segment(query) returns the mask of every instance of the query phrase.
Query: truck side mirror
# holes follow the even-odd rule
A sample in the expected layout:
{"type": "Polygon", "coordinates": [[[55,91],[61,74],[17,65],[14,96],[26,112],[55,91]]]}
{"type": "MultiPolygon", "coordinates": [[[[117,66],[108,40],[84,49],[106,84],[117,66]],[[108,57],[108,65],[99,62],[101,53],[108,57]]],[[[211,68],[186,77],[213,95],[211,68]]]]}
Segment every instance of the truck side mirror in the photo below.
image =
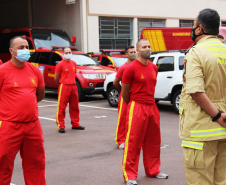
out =
{"type": "Polygon", "coordinates": [[[76,43],[76,37],[74,36],[72,36],[71,41],[72,43],[76,43]]]}

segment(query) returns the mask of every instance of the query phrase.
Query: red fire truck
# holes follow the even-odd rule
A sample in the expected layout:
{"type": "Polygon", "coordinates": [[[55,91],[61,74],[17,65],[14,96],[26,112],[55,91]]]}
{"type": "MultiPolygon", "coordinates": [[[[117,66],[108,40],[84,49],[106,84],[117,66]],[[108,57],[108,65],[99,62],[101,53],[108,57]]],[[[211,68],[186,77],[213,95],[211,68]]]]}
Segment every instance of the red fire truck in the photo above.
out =
{"type": "MultiPolygon", "coordinates": [[[[191,28],[189,27],[180,27],[178,28],[144,28],[142,31],[141,35],[141,39],[143,38],[148,40],[150,42],[153,53],[155,51],[176,50],[187,49],[194,43],[191,38],[190,34],[191,32],[191,28]]],[[[225,39],[226,37],[226,27],[220,27],[219,32],[219,34],[223,35],[225,39]]]]}
{"type": "Polygon", "coordinates": [[[55,75],[55,67],[58,62],[62,60],[63,48],[68,47],[72,48],[72,58],[77,64],[76,82],[78,87],[79,95],[80,100],[84,99],[84,96],[88,94],[102,94],[105,96],[103,85],[107,75],[116,71],[108,67],[102,66],[96,62],[88,55],[82,52],[77,50],[74,44],[76,40],[75,35],[70,40],[68,35],[65,31],[57,29],[53,29],[37,27],[30,27],[32,28],[14,29],[0,29],[0,58],[4,62],[8,61],[11,56],[9,52],[9,42],[12,37],[17,36],[24,36],[28,41],[31,54],[29,61],[30,62],[40,68],[43,74],[46,86],[46,90],[57,91],[57,85],[54,79],[55,75]]]}

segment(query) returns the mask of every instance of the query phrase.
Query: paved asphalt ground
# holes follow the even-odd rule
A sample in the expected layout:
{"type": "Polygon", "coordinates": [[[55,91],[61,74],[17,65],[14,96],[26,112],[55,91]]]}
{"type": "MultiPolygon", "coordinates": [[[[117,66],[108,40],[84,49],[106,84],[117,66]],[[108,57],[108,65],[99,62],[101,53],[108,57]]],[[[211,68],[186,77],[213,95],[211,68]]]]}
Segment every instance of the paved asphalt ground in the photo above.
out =
{"type": "MultiPolygon", "coordinates": [[[[114,142],[115,133],[117,121],[117,109],[110,107],[106,100],[103,99],[102,96],[88,96],[85,101],[79,103],[80,107],[80,124],[86,127],[84,131],[71,129],[69,113],[67,108],[66,123],[66,133],[62,134],[58,133],[57,127],[55,121],[55,117],[57,105],[57,94],[46,94],[45,99],[38,104],[39,108],[39,114],[44,134],[46,158],[46,175],[47,185],[125,185],[122,174],[122,164],[123,150],[117,148],[114,142]]],[[[137,180],[139,185],[186,185],[182,157],[182,148],[179,146],[181,141],[178,136],[178,115],[173,110],[173,106],[161,101],[158,105],[160,111],[161,121],[161,134],[162,138],[161,161],[161,171],[169,175],[169,179],[146,178],[143,167],[142,152],[139,165],[139,172],[137,180]]],[[[20,185],[24,185],[23,176],[19,152],[16,158],[12,180],[12,184],[20,185]]]]}

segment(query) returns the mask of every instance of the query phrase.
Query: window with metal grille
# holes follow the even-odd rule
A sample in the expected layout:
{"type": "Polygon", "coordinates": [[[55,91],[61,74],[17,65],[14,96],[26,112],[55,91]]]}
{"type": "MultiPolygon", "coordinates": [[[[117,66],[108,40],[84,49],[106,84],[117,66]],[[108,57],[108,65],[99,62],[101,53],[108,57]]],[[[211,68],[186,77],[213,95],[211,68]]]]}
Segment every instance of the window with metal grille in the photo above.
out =
{"type": "Polygon", "coordinates": [[[193,25],[193,20],[179,20],[179,27],[192,27],[193,25]]]}
{"type": "Polygon", "coordinates": [[[104,17],[99,17],[99,34],[100,42],[99,40],[100,45],[100,49],[123,49],[129,45],[130,45],[131,41],[132,38],[133,40],[133,23],[131,18],[124,18],[104,17]]]}
{"type": "Polygon", "coordinates": [[[226,26],[226,21],[222,21],[221,24],[221,26],[226,26]]]}
{"type": "Polygon", "coordinates": [[[165,20],[163,19],[138,19],[138,38],[140,38],[141,34],[143,28],[150,27],[154,28],[155,27],[165,27],[165,20]]]}

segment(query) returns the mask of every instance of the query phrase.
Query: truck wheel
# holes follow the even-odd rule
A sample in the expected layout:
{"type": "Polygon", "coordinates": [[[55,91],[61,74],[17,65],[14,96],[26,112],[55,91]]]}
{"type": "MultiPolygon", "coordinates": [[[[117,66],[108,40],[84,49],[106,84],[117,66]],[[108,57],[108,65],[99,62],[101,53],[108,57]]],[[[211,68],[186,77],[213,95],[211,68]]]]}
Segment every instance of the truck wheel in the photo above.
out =
{"type": "Polygon", "coordinates": [[[85,97],[84,92],[83,94],[82,88],[79,82],[77,80],[76,83],[78,89],[79,101],[83,101],[85,97]]]}
{"type": "Polygon", "coordinates": [[[179,104],[181,92],[181,90],[177,90],[174,94],[173,96],[173,100],[172,101],[173,107],[177,114],[178,113],[179,115],[179,104]]]}
{"type": "Polygon", "coordinates": [[[112,86],[108,89],[107,93],[107,97],[108,103],[111,105],[109,106],[116,107],[118,106],[119,95],[119,91],[113,86],[112,86]]]}

